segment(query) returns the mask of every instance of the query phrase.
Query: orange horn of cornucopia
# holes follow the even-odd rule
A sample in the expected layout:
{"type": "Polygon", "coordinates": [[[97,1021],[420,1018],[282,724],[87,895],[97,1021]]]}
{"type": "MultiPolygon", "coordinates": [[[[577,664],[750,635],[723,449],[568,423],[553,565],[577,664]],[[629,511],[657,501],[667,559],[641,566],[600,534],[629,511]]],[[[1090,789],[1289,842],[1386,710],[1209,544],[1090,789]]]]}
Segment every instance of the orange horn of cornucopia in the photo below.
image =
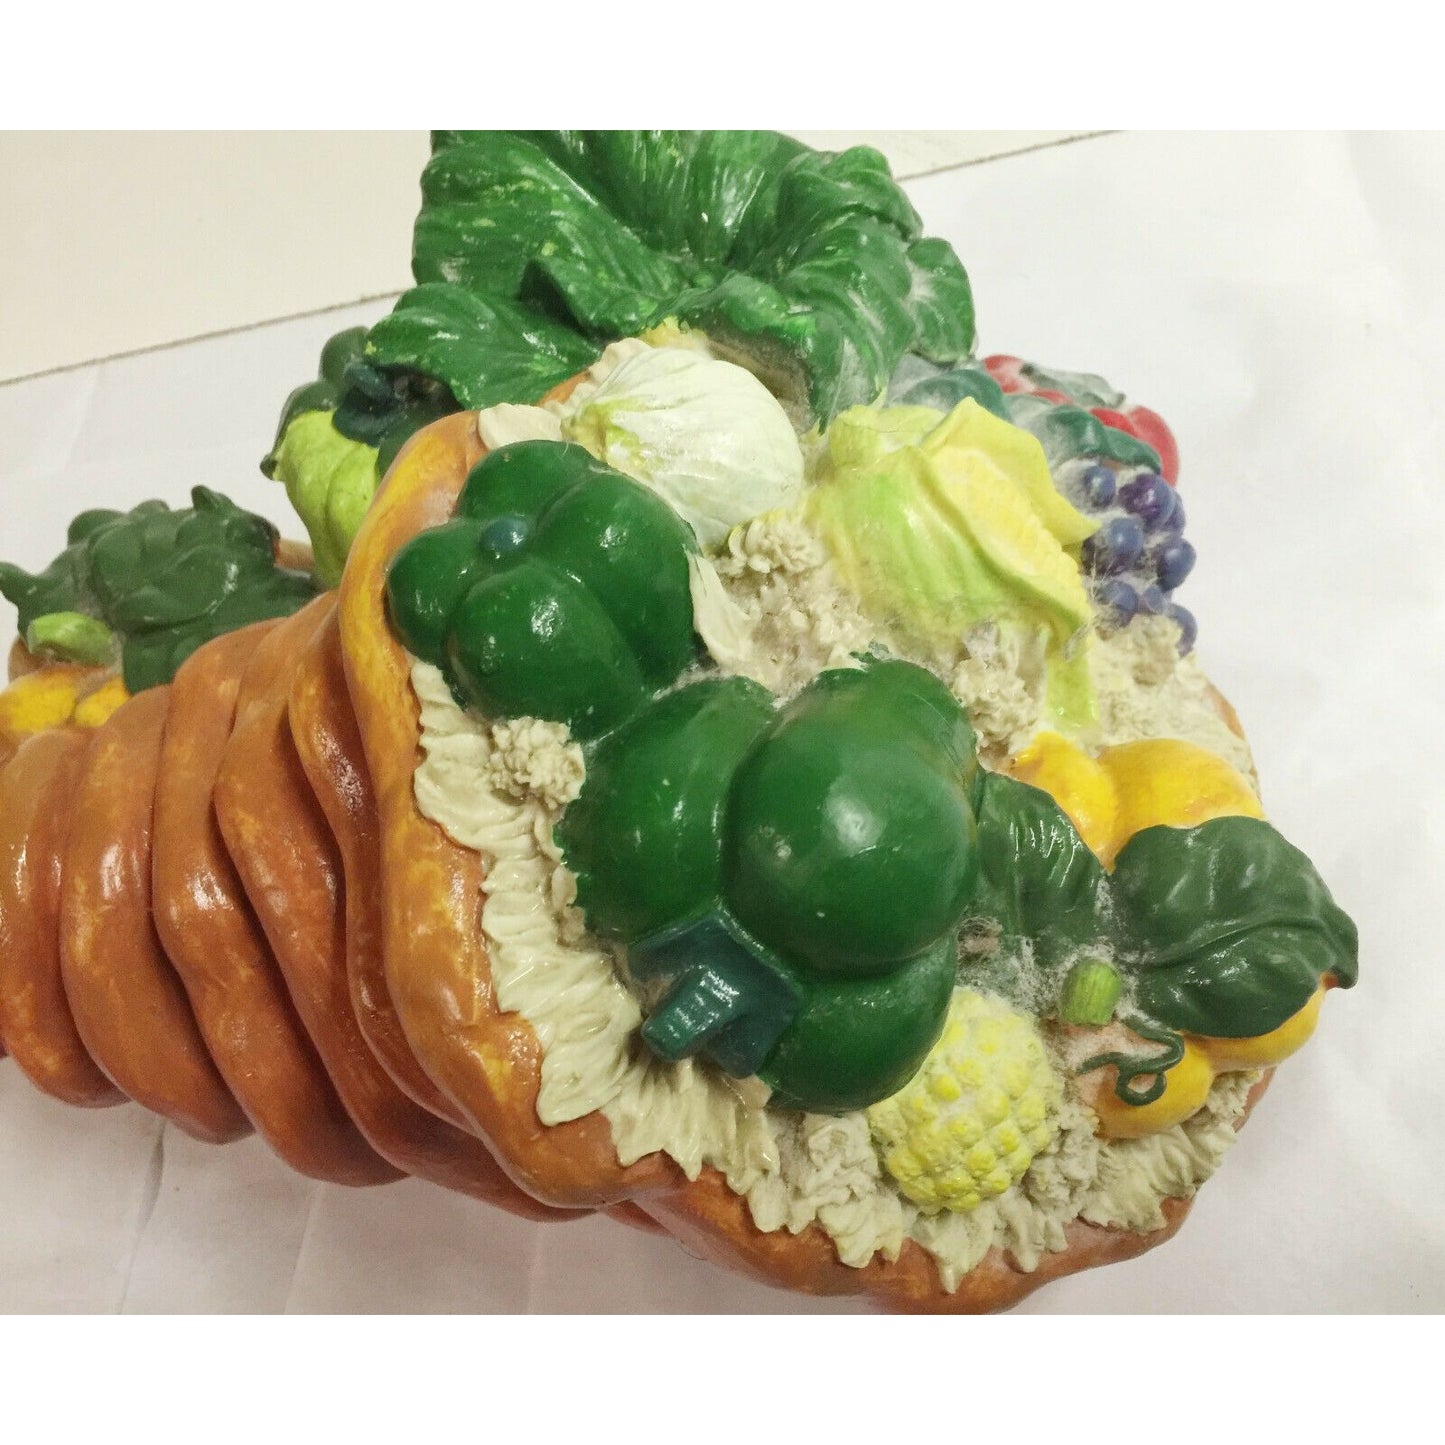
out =
{"type": "MultiPolygon", "coordinates": [[[[821,1226],[764,1233],[713,1167],[691,1180],[661,1152],[622,1165],[601,1112],[548,1126],[537,1115],[544,1049],[528,1021],[498,1007],[481,917],[486,862],[420,814],[413,789],[421,732],[409,658],[389,627],[384,584],[392,557],[417,532],[446,520],[482,451],[474,414],[458,413],[419,432],[400,453],[355,542],[341,586],[284,621],[259,623],[205,644],[167,685],[138,694],[93,729],[68,722],[11,743],[0,755],[0,1045],[40,1090],[69,1104],[101,1106],[134,1099],[197,1138],[223,1143],[254,1131],[292,1168],[321,1181],[366,1186],[415,1175],[534,1220],[565,1220],[600,1208],[637,1227],[669,1232],[692,1251],[768,1282],[816,1294],[863,1293],[887,1308],[960,1311],[1004,1308],[1055,1276],[1140,1253],[1176,1231],[1189,1203],[1165,1201],[1165,1227],[1146,1234],[1073,1222],[1066,1244],[1026,1274],[993,1249],[953,1292],[944,1289],[933,1261],[910,1239],[896,1257],[847,1267],[821,1226]]],[[[39,664],[23,650],[11,658],[17,673],[39,664]]]]}

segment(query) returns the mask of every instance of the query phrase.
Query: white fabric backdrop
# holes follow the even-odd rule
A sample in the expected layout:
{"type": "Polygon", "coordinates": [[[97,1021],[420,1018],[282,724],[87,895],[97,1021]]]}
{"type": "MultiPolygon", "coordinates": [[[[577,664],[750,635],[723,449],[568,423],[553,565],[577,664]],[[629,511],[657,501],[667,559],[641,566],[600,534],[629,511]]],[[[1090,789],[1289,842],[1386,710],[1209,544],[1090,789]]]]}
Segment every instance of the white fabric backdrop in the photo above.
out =
{"type": "MultiPolygon", "coordinates": [[[[1051,1285],[1021,1308],[1042,1311],[1436,1311],[1445,1308],[1445,1157],[1441,1052],[1432,1027],[1445,1008],[1436,896],[1444,884],[1445,595],[1438,563],[1445,536],[1439,469],[1445,306],[1435,273],[1445,245],[1445,137],[1111,135],[929,178],[908,186],[931,231],[948,236],[968,264],[978,297],[982,347],[1103,375],[1170,419],[1183,448],[1183,494],[1200,563],[1182,598],[1201,618],[1200,656],[1241,714],[1256,751],[1271,818],[1312,856],[1361,929],[1363,984],[1330,996],[1317,1040],[1289,1065],[1175,1241],[1141,1259],[1051,1285]]],[[[0,1064],[0,1311],[847,1311],[854,1302],[808,1301],[750,1284],[607,1220],[536,1227],[414,1181],[364,1192],[316,1185],[290,1174],[254,1139],[221,1150],[197,1144],[131,1106],[89,1114],[43,1100],[7,1061],[0,1064]]],[[[286,391],[310,374],[325,335],[383,306],[287,323],[0,388],[0,556],[36,566],[53,556],[74,511],[159,496],[180,504],[196,482],[218,487],[298,533],[280,491],[255,472],[286,391]]]]}

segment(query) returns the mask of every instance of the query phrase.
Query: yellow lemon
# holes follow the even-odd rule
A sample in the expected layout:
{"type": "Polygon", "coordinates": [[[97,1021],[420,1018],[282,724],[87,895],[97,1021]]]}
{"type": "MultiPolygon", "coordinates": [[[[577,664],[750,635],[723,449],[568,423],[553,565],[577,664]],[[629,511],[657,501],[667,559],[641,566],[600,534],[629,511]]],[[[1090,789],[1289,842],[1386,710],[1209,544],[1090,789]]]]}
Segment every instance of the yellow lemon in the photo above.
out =
{"type": "Polygon", "coordinates": [[[1113,782],[1116,805],[1112,847],[1108,855],[1099,854],[1106,866],[1134,833],[1151,826],[1192,827],[1220,816],[1264,817],[1263,810],[1247,780],[1225,760],[1203,748],[1176,738],[1157,738],[1104,749],[1097,762],[1113,782]]]}
{"type": "Polygon", "coordinates": [[[1221,1071],[1271,1066],[1280,1063],[1300,1048],[1311,1036],[1317,1023],[1325,988],[1322,984],[1303,1007],[1276,1029],[1263,1035],[1241,1038],[1201,1038],[1194,1040],[1207,1054],[1216,1070],[1221,1071]]]}
{"type": "Polygon", "coordinates": [[[1049,793],[1069,818],[1085,843],[1106,867],[1111,867],[1118,853],[1133,834],[1152,825],[1191,827],[1222,816],[1264,817],[1262,809],[1248,781],[1225,760],[1199,746],[1176,738],[1151,739],[1108,747],[1096,759],[1078,745],[1053,732],[1042,732],[1004,765],[1007,773],[1049,793]]]}
{"type": "MultiPolygon", "coordinates": [[[[1193,1116],[1205,1102],[1215,1077],[1215,1069],[1209,1057],[1196,1041],[1186,1039],[1183,1058],[1167,1072],[1164,1093],[1148,1104],[1133,1104],[1119,1098],[1115,1090],[1117,1071],[1113,1066],[1103,1066],[1081,1077],[1078,1082],[1080,1094],[1099,1117],[1099,1135],[1108,1138],[1138,1138],[1170,1128],[1193,1116]]],[[[1138,1087],[1144,1082],[1142,1078],[1135,1081],[1138,1087]]]]}

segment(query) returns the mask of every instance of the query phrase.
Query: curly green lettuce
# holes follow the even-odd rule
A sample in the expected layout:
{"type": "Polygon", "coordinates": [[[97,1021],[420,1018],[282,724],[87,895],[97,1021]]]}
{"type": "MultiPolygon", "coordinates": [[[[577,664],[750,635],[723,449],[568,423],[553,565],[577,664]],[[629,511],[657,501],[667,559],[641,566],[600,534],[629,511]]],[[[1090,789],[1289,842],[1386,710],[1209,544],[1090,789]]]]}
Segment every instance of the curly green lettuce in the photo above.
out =
{"type": "Polygon", "coordinates": [[[424,202],[414,237],[414,271],[418,282],[453,285],[492,302],[511,302],[594,343],[631,335],[674,315],[775,365],[803,387],[813,419],[823,422],[845,406],[876,399],[906,351],[943,363],[968,355],[974,343],[973,305],[967,276],[947,243],[921,237],[921,222],[877,151],[864,147],[826,155],[772,132],[616,132],[439,132],[422,182],[424,202]]]}

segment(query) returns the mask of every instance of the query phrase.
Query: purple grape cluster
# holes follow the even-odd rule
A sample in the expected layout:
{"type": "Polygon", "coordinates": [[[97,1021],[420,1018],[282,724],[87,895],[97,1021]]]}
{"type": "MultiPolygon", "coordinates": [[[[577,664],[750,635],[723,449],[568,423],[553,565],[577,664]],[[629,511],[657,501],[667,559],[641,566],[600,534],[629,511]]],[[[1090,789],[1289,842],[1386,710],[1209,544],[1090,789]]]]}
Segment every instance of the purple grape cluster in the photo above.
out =
{"type": "Polygon", "coordinates": [[[1197,556],[1193,547],[1183,536],[1186,513],[1176,490],[1159,473],[1118,471],[1102,464],[1092,464],[1066,477],[1062,490],[1081,511],[1100,517],[1100,529],[1083,543],[1082,560],[1095,601],[1115,629],[1125,627],[1138,615],[1167,615],[1179,625],[1181,653],[1194,646],[1198,626],[1191,612],[1173,601],[1173,595],[1191,573],[1197,556]]]}

